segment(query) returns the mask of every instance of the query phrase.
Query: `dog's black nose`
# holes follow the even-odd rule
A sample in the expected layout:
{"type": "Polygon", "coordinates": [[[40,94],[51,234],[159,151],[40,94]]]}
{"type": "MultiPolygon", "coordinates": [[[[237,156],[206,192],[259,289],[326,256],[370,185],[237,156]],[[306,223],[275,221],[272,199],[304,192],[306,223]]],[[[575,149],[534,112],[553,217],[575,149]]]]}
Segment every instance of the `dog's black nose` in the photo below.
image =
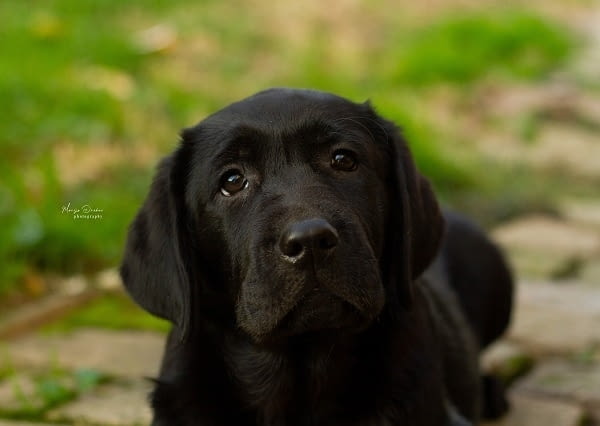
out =
{"type": "Polygon", "coordinates": [[[305,252],[309,250],[315,255],[323,254],[328,251],[332,250],[337,244],[339,239],[337,231],[330,223],[323,219],[315,218],[293,223],[285,230],[280,239],[280,250],[284,255],[293,260],[298,259],[303,256],[305,252]]]}

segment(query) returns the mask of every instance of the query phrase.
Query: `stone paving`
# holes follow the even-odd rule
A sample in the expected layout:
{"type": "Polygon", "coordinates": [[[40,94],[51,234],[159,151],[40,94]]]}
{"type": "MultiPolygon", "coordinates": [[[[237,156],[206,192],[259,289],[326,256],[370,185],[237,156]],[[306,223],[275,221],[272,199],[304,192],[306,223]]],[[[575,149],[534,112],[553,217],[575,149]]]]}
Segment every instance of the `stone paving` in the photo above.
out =
{"type": "MultiPolygon", "coordinates": [[[[510,331],[502,341],[494,345],[483,357],[482,364],[487,369],[502,372],[526,358],[531,370],[513,383],[510,389],[511,412],[499,422],[484,425],[521,426],[572,426],[597,424],[600,408],[600,287],[586,286],[580,283],[557,284],[550,282],[524,282],[519,283],[514,320],[510,331]]],[[[85,425],[135,426],[149,424],[151,414],[145,399],[151,384],[146,378],[155,375],[158,369],[165,336],[158,333],[91,329],[80,329],[69,333],[47,336],[31,334],[0,344],[0,358],[9,362],[17,374],[0,381],[0,411],[5,411],[21,400],[16,389],[26,396],[33,386],[31,376],[55,369],[70,371],[89,369],[101,372],[112,380],[79,394],[77,398],[47,410],[38,417],[43,423],[23,423],[0,419],[0,426],[85,425]]]]}
{"type": "Polygon", "coordinates": [[[3,352],[16,368],[24,368],[43,369],[52,364],[64,366],[74,370],[86,368],[100,371],[114,377],[129,378],[151,377],[156,374],[161,359],[164,336],[157,333],[129,331],[121,331],[117,332],[105,330],[83,329],[66,334],[45,336],[29,335],[14,341],[3,352]]]}
{"type": "MultiPolygon", "coordinates": [[[[75,399],[48,410],[42,417],[46,422],[57,422],[55,424],[128,426],[147,425],[150,421],[150,411],[145,399],[152,385],[148,378],[155,376],[158,370],[164,342],[164,335],[156,333],[123,331],[110,331],[94,329],[82,329],[71,333],[49,336],[29,335],[0,346],[0,355],[9,361],[18,374],[0,382],[0,411],[10,409],[15,403],[16,380],[20,380],[22,392],[26,394],[32,386],[28,385],[27,373],[34,375],[38,372],[56,369],[71,371],[86,369],[101,372],[112,379],[108,383],[99,385],[88,391],[83,392],[75,399]]],[[[20,426],[20,423],[3,422],[0,419],[0,425],[20,426]]]]}

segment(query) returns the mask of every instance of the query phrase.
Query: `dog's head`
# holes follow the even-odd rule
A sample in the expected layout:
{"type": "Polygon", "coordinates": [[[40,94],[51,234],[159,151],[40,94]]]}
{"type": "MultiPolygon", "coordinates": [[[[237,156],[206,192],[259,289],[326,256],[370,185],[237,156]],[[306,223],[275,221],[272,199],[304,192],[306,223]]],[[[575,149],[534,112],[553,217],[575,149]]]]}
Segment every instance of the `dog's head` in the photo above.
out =
{"type": "Polygon", "coordinates": [[[411,306],[411,282],[422,273],[437,251],[443,225],[438,205],[427,181],[416,170],[406,145],[394,125],[378,116],[368,104],[356,104],[334,95],[306,90],[272,89],[233,104],[183,132],[181,146],[161,163],[148,197],[131,227],[121,273],[128,291],[141,306],[159,316],[173,321],[185,335],[202,319],[212,319],[241,329],[257,342],[307,333],[333,330],[351,332],[366,328],[379,315],[392,315],[411,306]]]}

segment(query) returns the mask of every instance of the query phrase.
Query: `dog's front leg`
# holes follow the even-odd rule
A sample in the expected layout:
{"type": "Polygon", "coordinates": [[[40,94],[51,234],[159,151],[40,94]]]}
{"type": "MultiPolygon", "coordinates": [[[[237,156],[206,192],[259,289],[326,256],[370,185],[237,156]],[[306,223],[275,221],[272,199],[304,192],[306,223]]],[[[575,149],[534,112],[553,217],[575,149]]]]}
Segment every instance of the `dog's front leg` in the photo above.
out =
{"type": "Polygon", "coordinates": [[[446,408],[448,416],[448,419],[445,426],[473,426],[473,423],[467,420],[461,415],[460,415],[456,409],[451,403],[447,402],[446,404],[446,408]]]}

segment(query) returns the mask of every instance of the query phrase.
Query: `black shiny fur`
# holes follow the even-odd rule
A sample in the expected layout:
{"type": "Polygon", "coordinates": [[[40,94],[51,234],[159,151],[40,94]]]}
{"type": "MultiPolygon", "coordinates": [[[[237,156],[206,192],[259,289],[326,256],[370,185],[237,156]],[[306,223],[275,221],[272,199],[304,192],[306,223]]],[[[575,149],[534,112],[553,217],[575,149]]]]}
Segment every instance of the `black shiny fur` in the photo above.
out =
{"type": "Polygon", "coordinates": [[[152,399],[154,425],[371,426],[409,425],[414,426],[468,425],[478,420],[482,404],[477,352],[505,331],[510,315],[512,280],[501,255],[479,230],[463,224],[461,217],[446,213],[449,225],[444,232],[444,219],[428,181],[417,172],[405,142],[393,124],[377,115],[369,104],[357,104],[330,94],[306,90],[272,89],[231,105],[183,132],[181,146],[160,164],[151,191],[131,227],[121,271],[127,290],[143,308],[174,323],[152,399]],[[234,194],[221,190],[234,187],[234,194]],[[343,158],[341,167],[334,159],[343,158]]]}

